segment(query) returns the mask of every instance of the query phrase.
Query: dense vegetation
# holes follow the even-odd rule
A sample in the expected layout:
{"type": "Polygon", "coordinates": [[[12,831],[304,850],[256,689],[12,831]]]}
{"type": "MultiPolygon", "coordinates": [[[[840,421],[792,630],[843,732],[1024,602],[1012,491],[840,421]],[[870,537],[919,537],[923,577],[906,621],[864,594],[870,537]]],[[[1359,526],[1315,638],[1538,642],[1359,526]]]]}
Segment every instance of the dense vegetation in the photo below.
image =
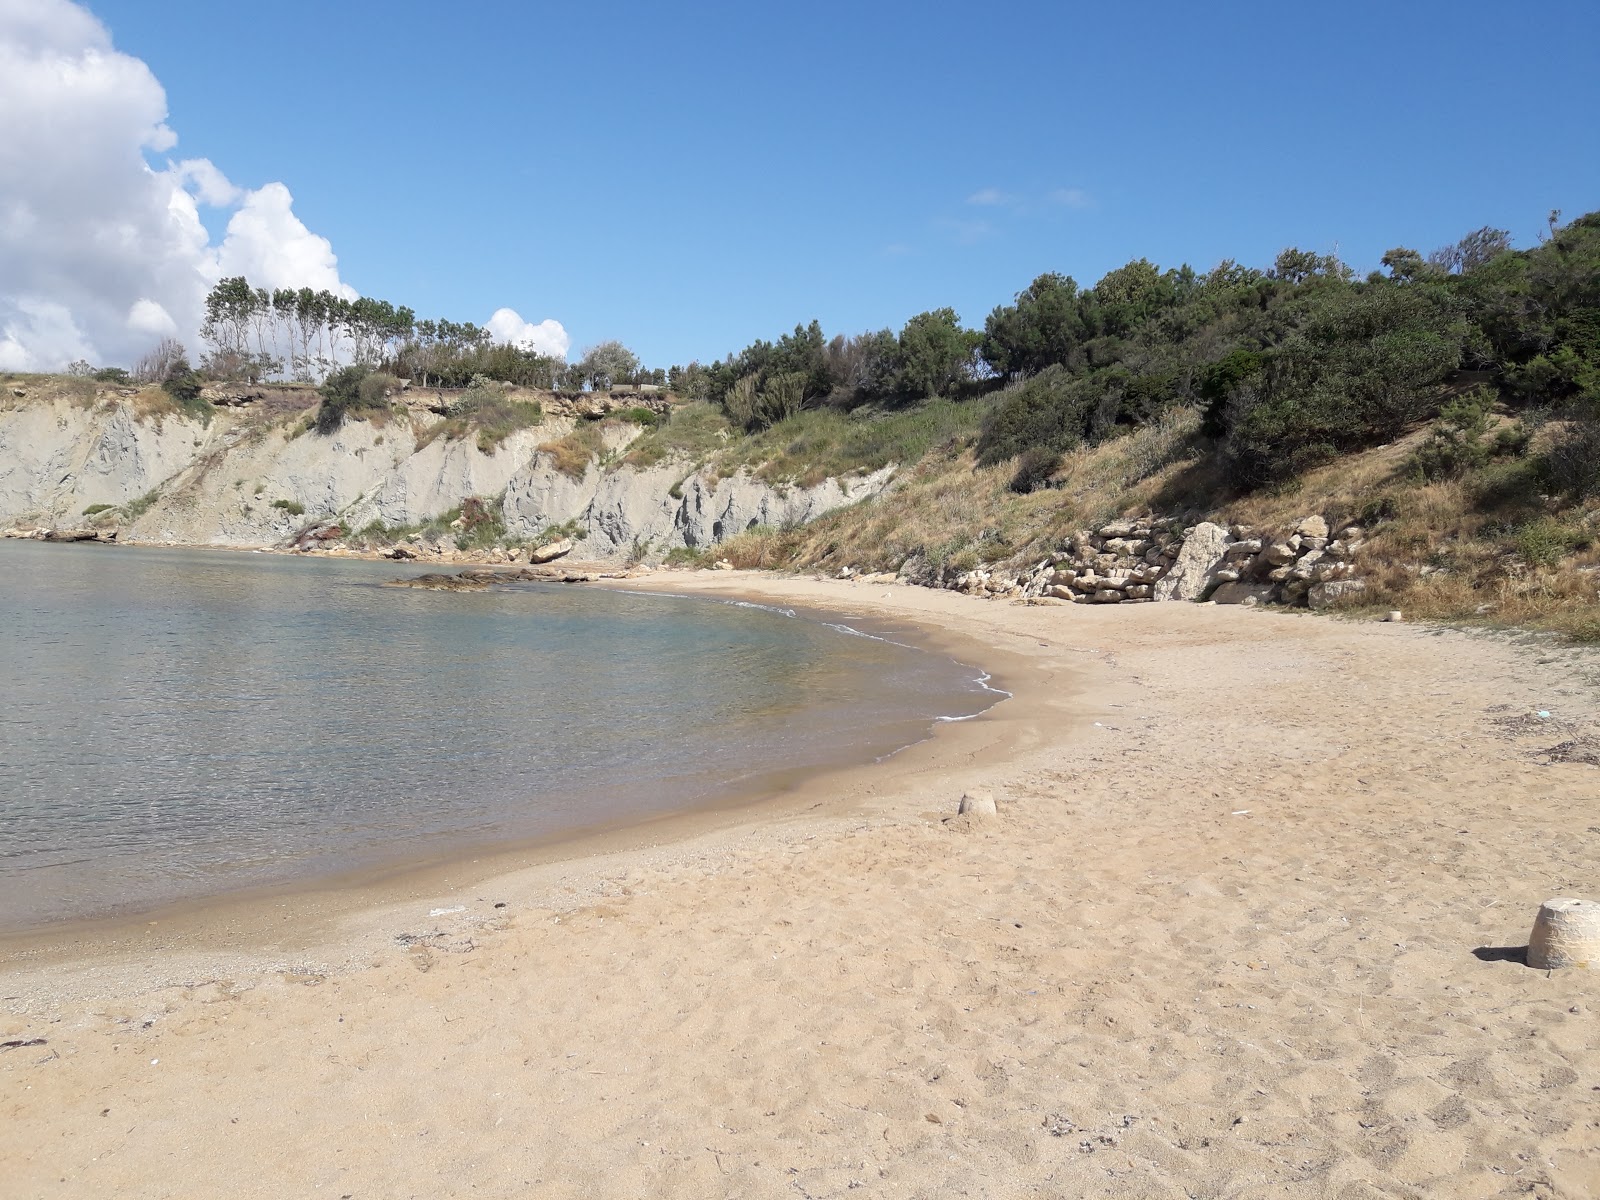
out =
{"type": "MultiPolygon", "coordinates": [[[[1505,231],[1485,228],[1429,255],[1397,247],[1363,280],[1336,258],[1288,248],[1265,271],[1225,262],[1205,274],[1134,260],[1085,289],[1069,276],[1045,274],[988,316],[982,332],[964,329],[950,308],[919,314],[902,328],[828,340],[816,321],[772,342],[759,341],[715,364],[672,368],[674,390],[717,403],[735,426],[751,432],[782,424],[807,408],[880,409],[1000,390],[976,443],[980,464],[1027,458],[1017,472],[1019,490],[1041,485],[1061,453],[1161,421],[1177,409],[1203,412],[1203,428],[1240,489],[1277,483],[1346,452],[1381,443],[1439,414],[1474,386],[1476,419],[1457,411],[1451,421],[1483,422],[1496,403],[1537,423],[1556,415],[1571,422],[1571,432],[1545,455],[1552,484],[1584,496],[1600,487],[1600,216],[1597,212],[1562,227],[1552,213],[1548,235],[1533,250],[1513,251],[1505,231]]],[[[1526,429],[1501,439],[1501,454],[1527,448],[1526,429]]]]}

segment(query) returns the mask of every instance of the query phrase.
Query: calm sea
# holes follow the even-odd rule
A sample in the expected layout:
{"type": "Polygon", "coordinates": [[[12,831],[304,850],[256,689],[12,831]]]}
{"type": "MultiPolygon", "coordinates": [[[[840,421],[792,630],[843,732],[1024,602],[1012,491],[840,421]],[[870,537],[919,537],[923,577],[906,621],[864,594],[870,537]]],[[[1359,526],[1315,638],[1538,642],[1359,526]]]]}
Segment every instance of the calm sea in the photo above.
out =
{"type": "Polygon", "coordinates": [[[813,616],[704,600],[532,584],[462,595],[378,586],[410,571],[390,564],[231,553],[58,546],[0,542],[0,928],[135,910],[170,901],[679,810],[760,789],[805,768],[871,760],[924,737],[935,718],[970,716],[995,700],[971,668],[813,616]]]}

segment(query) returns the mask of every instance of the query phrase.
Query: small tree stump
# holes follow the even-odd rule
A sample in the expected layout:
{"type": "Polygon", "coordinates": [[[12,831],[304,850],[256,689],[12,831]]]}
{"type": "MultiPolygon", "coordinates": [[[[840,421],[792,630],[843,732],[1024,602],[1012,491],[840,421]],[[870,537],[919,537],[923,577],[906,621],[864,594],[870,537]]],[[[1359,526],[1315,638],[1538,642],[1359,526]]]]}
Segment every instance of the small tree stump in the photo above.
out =
{"type": "Polygon", "coordinates": [[[992,793],[986,790],[975,790],[963,794],[958,809],[958,815],[965,815],[969,814],[981,816],[997,814],[996,804],[992,793]]]}
{"type": "Polygon", "coordinates": [[[1586,968],[1593,964],[1600,965],[1600,903],[1575,898],[1556,898],[1541,905],[1530,937],[1526,964],[1537,969],[1556,969],[1574,966],[1586,968]]]}

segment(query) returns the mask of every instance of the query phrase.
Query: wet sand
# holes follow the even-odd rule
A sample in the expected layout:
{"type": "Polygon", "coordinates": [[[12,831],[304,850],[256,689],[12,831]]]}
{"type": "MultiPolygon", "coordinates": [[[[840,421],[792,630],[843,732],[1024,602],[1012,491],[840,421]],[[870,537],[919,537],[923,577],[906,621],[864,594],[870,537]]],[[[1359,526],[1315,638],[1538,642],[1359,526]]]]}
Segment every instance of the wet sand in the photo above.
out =
{"type": "Polygon", "coordinates": [[[596,1196],[1168,1196],[1593,1195],[1600,1191],[1600,972],[1534,972],[1515,960],[1540,900],[1600,892],[1600,768],[1544,752],[1596,730],[1595,671],[1588,654],[1463,633],[1186,605],[1020,606],[918,589],[712,573],[627,584],[810,604],[918,624],[937,645],[988,668],[1016,698],[875,766],[813,778],[769,805],[575,843],[540,863],[479,860],[307,896],[261,897],[67,953],[11,953],[0,967],[0,1041],[42,1042],[0,1050],[0,1177],[15,1196],[596,1196]],[[992,789],[999,817],[950,819],[964,789],[992,789]]]}

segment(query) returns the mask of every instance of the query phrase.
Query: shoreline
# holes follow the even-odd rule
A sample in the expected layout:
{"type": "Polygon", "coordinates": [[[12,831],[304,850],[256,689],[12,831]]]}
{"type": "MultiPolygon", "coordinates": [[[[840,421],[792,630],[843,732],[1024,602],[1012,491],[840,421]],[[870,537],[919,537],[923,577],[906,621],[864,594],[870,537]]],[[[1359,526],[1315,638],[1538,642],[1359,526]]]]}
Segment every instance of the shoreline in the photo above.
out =
{"type": "Polygon", "coordinates": [[[117,972],[40,973],[63,989],[26,1000],[17,971],[0,974],[2,1082],[10,1099],[0,1174],[27,1196],[168,1195],[176,1169],[190,1194],[586,1196],[594,1194],[685,1196],[1031,1196],[1501,1196],[1509,1189],[1572,1200],[1600,1193],[1600,1049],[1592,971],[1533,972],[1516,959],[1539,902],[1600,887],[1593,766],[1558,749],[1600,744],[1600,661],[1591,653],[1413,625],[1362,624],[1200,605],[1024,606],[925,589],[716,572],[658,585],[878,614],[975,647],[1015,696],[980,720],[947,724],[908,751],[694,840],[496,876],[496,888],[420,893],[326,929],[352,953],[345,967],[238,959],[238,972],[206,974],[217,960],[147,953],[189,985],[139,989],[117,972]],[[956,817],[956,800],[975,787],[994,792],[997,817],[956,817]]]}
{"type": "MultiPolygon", "coordinates": [[[[349,971],[387,948],[399,924],[417,924],[417,909],[452,908],[471,892],[554,893],[572,881],[627,868],[634,860],[707,852],[723,842],[758,836],[771,827],[812,820],[841,822],[880,787],[879,774],[901,786],[903,777],[918,774],[934,740],[972,741],[951,729],[982,724],[1016,696],[1007,688],[990,686],[1001,673],[985,643],[928,623],[896,617],[878,604],[852,610],[823,595],[790,606],[822,624],[850,621],[868,626],[861,636],[905,638],[917,651],[946,657],[998,693],[988,707],[968,718],[933,718],[921,738],[870,761],[765,772],[754,787],[738,787],[686,809],[587,825],[551,834],[450,846],[435,853],[214,893],[96,917],[70,918],[0,932],[0,1009],[16,1007],[17,998],[143,992],[242,972],[349,971]],[[153,973],[148,960],[155,954],[180,957],[182,967],[153,973]]],[[[671,572],[594,581],[591,586],[675,596],[690,601],[743,602],[773,607],[757,572],[671,572]]],[[[473,916],[492,921],[493,909],[473,916]]]]}

